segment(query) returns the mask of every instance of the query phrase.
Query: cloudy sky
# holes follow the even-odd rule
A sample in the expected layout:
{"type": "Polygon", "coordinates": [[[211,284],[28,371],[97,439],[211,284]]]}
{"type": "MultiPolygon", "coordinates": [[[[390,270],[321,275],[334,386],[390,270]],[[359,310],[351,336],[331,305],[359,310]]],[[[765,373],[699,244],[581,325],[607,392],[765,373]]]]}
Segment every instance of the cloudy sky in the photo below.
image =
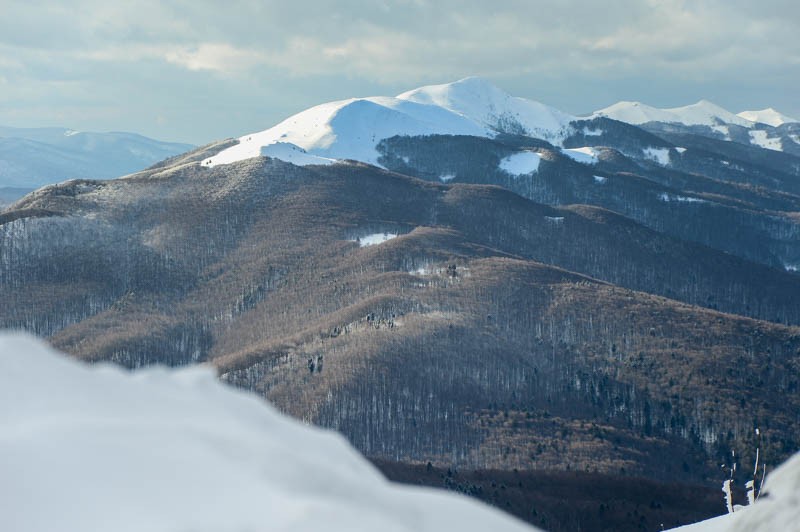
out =
{"type": "Polygon", "coordinates": [[[684,105],[705,97],[735,112],[771,106],[800,119],[800,3],[795,0],[550,0],[364,0],[313,1],[247,0],[168,0],[121,2],[107,0],[37,1],[0,0],[0,125],[27,127],[55,125],[95,131],[131,130],[162,139],[200,143],[261,130],[298,111],[320,102],[356,96],[391,95],[425,84],[446,82],[472,75],[482,76],[510,93],[544,102],[574,114],[583,114],[621,100],[637,100],[660,107],[684,105]]]}

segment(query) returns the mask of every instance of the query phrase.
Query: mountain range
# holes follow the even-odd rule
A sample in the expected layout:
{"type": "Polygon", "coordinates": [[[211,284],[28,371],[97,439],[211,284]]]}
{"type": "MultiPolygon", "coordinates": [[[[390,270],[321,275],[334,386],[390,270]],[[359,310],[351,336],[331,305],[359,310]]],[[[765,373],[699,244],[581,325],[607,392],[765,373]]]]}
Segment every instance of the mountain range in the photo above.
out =
{"type": "MultiPolygon", "coordinates": [[[[578,118],[533,101],[515,98],[475,77],[450,84],[420,88],[397,96],[354,99],[315,106],[264,131],[209,144],[114,181],[77,179],[37,189],[0,214],[0,326],[32,331],[78,359],[114,361],[125,366],[209,364],[225,382],[259,394],[297,418],[339,431],[372,460],[440,470],[569,473],[571,490],[613,478],[638,478],[662,486],[649,493],[718,491],[719,466],[735,448],[745,462],[753,459],[756,426],[763,436],[761,452],[778,464],[800,445],[800,326],[800,158],[791,146],[795,122],[773,126],[729,117],[710,104],[689,107],[706,122],[659,120],[635,124],[598,113],[578,118]],[[781,150],[764,148],[759,131],[781,141],[781,150]]],[[[664,518],[655,494],[647,507],[615,514],[614,529],[634,529],[664,518]]],[[[580,529],[570,512],[548,510],[546,529],[580,529]]],[[[543,512],[527,507],[517,514],[542,527],[543,512]]],[[[452,479],[442,481],[449,488],[477,491],[452,479]]]]}
{"type": "Polygon", "coordinates": [[[36,188],[57,182],[75,178],[107,179],[134,172],[174,155],[193,149],[193,145],[158,141],[132,133],[116,132],[102,133],[84,132],[63,128],[22,128],[0,127],[0,204],[9,203],[36,188]]]}

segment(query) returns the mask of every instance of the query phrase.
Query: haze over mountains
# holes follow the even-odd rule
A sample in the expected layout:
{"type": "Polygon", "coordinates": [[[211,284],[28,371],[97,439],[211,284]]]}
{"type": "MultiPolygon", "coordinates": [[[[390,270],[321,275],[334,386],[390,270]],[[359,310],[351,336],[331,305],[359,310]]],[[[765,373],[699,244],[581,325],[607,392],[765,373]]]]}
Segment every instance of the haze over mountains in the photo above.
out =
{"type": "MultiPolygon", "coordinates": [[[[213,143],[114,181],[75,180],[37,190],[0,214],[0,324],[35,332],[70,354],[86,360],[109,360],[134,368],[156,363],[181,365],[205,362],[216,368],[224,381],[262,395],[295,417],[338,430],[370,458],[441,468],[571,472],[574,485],[593,485],[606,476],[634,476],[687,492],[704,483],[718,491],[718,465],[734,449],[751,460],[754,427],[761,428],[770,463],[782,461],[800,445],[798,364],[800,356],[800,156],[796,122],[774,126],[753,122],[706,103],[666,111],[621,104],[594,115],[579,118],[508,94],[478,78],[423,88],[393,97],[351,99],[316,106],[263,131],[213,143]]],[[[607,512],[611,528],[682,522],[653,501],[648,515],[607,512]]],[[[581,523],[552,509],[514,508],[516,514],[536,524],[575,530],[581,523]]],[[[481,496],[497,503],[502,495],[483,492],[481,496]]]]}
{"type": "Polygon", "coordinates": [[[26,192],[45,185],[69,179],[80,178],[108,179],[135,172],[164,159],[192,149],[193,145],[158,141],[132,133],[116,132],[102,133],[84,132],[63,128],[22,128],[0,127],[0,205],[20,197],[26,192]]]}

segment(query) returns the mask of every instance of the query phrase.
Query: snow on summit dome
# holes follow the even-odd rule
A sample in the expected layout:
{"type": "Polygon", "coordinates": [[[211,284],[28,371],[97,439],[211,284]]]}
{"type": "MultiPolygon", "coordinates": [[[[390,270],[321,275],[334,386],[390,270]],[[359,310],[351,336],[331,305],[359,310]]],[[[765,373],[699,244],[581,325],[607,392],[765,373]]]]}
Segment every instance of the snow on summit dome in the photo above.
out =
{"type": "Polygon", "coordinates": [[[379,156],[376,146],[384,139],[396,136],[449,135],[466,135],[492,138],[499,133],[516,133],[544,139],[558,144],[570,133],[569,125],[576,118],[541,103],[511,96],[481,78],[467,78],[450,84],[423,87],[392,97],[370,97],[344,100],[317,105],[288,118],[270,129],[240,137],[239,143],[201,162],[205,166],[216,166],[263,155],[280,157],[280,153],[298,152],[308,156],[294,158],[294,164],[323,164],[328,160],[351,159],[377,165],[379,156]],[[286,145],[282,150],[269,149],[276,142],[286,145]],[[298,150],[289,150],[294,145],[298,150]]]}
{"type": "Polygon", "coordinates": [[[785,123],[798,123],[800,120],[795,119],[785,115],[772,108],[766,108],[766,109],[754,111],[743,111],[737,114],[738,116],[750,121],[766,124],[775,127],[777,127],[785,123]]]}
{"type": "Polygon", "coordinates": [[[435,105],[442,107],[469,118],[489,128],[499,132],[526,135],[545,139],[555,143],[561,140],[569,124],[577,118],[539,102],[512,96],[479,77],[469,77],[453,83],[421,87],[398,95],[400,99],[435,105]]]}

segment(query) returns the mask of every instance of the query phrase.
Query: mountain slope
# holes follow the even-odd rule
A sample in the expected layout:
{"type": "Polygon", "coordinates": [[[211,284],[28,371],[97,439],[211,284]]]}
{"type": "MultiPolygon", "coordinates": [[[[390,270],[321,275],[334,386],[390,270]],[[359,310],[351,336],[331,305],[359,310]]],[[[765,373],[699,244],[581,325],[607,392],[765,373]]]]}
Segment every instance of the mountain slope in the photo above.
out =
{"type": "Polygon", "coordinates": [[[702,100],[697,103],[681,107],[662,109],[653,107],[637,102],[619,102],[608,107],[595,112],[592,117],[603,116],[636,125],[640,125],[649,122],[679,123],[688,126],[698,125],[713,126],[724,124],[733,124],[744,127],[751,127],[754,122],[735,114],[707,100],[702,100]]]}
{"type": "Polygon", "coordinates": [[[800,157],[793,155],[793,134],[787,123],[782,129],[748,122],[705,100],[686,107],[664,110],[628,105],[645,117],[632,122],[648,121],[642,128],[598,115],[585,119],[573,117],[534,101],[513,97],[479,78],[467,78],[454,83],[418,88],[395,97],[374,97],[333,102],[308,109],[267,130],[241,137],[235,145],[203,160],[207,168],[263,155],[301,165],[328,164],[338,160],[357,160],[433,181],[499,184],[535,201],[555,205],[586,203],[617,211],[655,230],[791,272],[800,267],[800,230],[795,213],[800,212],[800,157]]]}
{"type": "Polygon", "coordinates": [[[111,178],[137,171],[166,158],[190,150],[193,146],[187,144],[163,142],[134,134],[117,132],[103,133],[80,132],[62,128],[39,128],[33,129],[0,127],[0,187],[16,187],[29,189],[72,178],[111,178]]]}
{"type": "Polygon", "coordinates": [[[784,455],[798,440],[796,379],[792,377],[800,342],[799,329],[725,314],[641,292],[648,290],[695,302],[713,300],[738,311],[795,312],[800,278],[657,234],[613,213],[592,207],[553,208],[532,202],[496,186],[430,183],[355,163],[299,167],[273,159],[257,158],[212,168],[184,162],[108,182],[77,181],[43,189],[25,199],[0,220],[3,234],[0,324],[36,331],[64,350],[87,360],[112,360],[133,368],[158,362],[177,365],[209,360],[229,382],[264,395],[295,416],[342,431],[359,449],[372,456],[483,468],[572,469],[698,482],[715,475],[720,453],[747,448],[753,422],[763,427],[771,456],[784,455]],[[739,412],[740,398],[752,407],[739,412]]]}
{"type": "Polygon", "coordinates": [[[467,78],[454,83],[420,88],[395,97],[373,97],[332,102],[313,107],[289,118],[270,129],[240,137],[238,144],[203,162],[208,166],[229,163],[261,155],[284,157],[292,147],[303,156],[289,152],[290,162],[301,164],[321,164],[326,159],[351,159],[378,165],[380,156],[375,147],[384,139],[401,136],[450,135],[467,135],[490,138],[500,133],[522,134],[557,142],[568,135],[570,122],[575,118],[537,102],[513,97],[479,78],[467,78]]]}
{"type": "Polygon", "coordinates": [[[747,111],[735,114],[705,99],[692,105],[668,109],[659,109],[637,102],[620,102],[592,114],[589,118],[605,117],[640,126],[652,132],[683,133],[702,135],[713,138],[741,143],[779,152],[785,151],[800,156],[800,139],[794,126],[798,125],[797,121],[779,113],[771,108],[760,111],[747,111]]]}
{"type": "Polygon", "coordinates": [[[786,123],[795,123],[800,122],[796,119],[787,116],[779,112],[772,108],[766,108],[766,109],[754,111],[743,111],[737,114],[739,116],[749,121],[761,123],[776,127],[777,127],[786,123]]]}
{"type": "Polygon", "coordinates": [[[439,106],[471,119],[489,129],[501,133],[514,134],[543,139],[556,144],[567,135],[570,125],[576,118],[539,102],[517,97],[513,97],[482,79],[471,77],[453,83],[423,87],[400,94],[397,98],[425,104],[439,106]]]}

